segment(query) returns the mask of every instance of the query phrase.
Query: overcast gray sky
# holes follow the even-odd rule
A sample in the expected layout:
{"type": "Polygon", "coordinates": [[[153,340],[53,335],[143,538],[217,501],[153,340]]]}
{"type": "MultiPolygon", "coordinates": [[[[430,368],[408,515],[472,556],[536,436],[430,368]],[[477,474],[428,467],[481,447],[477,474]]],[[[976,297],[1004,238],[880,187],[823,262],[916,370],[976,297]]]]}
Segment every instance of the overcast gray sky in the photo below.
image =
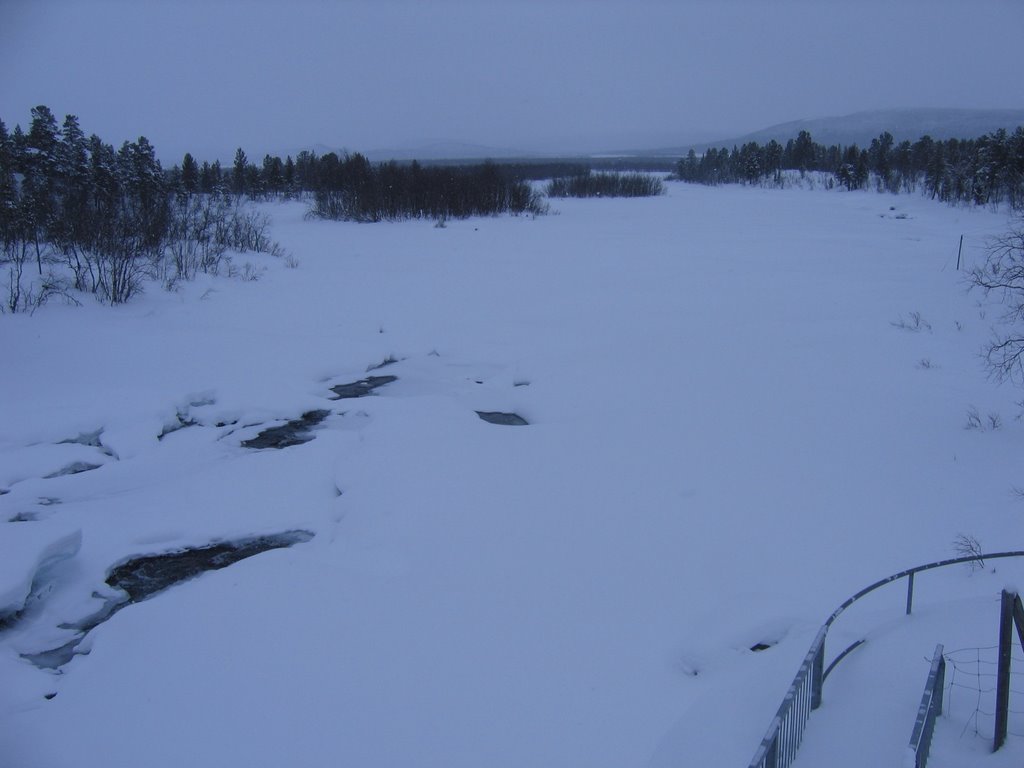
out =
{"type": "Polygon", "coordinates": [[[1024,108],[1024,83],[1020,63],[1024,0],[512,0],[164,0],[0,0],[0,120],[27,127],[31,106],[45,103],[59,116],[77,114],[84,130],[114,144],[146,135],[167,164],[189,150],[199,158],[230,158],[239,145],[256,161],[266,152],[284,155],[319,143],[361,152],[451,140],[508,148],[555,151],[669,145],[702,138],[724,138],[780,122],[891,107],[1024,108]]]}

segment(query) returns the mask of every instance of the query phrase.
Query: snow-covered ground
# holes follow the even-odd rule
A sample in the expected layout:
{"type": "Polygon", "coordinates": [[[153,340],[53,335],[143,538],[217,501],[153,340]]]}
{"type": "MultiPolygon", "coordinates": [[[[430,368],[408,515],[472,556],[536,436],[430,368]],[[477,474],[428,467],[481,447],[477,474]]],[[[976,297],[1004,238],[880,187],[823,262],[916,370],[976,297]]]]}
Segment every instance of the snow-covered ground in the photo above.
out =
{"type": "MultiPolygon", "coordinates": [[[[275,236],[300,264],[249,255],[259,281],[208,277],[168,294],[155,287],[127,307],[49,305],[32,316],[0,316],[0,613],[23,610],[0,636],[0,764],[26,768],[89,766],[586,766],[746,766],[822,621],[841,601],[872,581],[917,564],[953,556],[954,538],[968,533],[990,551],[1021,548],[1019,390],[987,381],[977,355],[999,311],[967,293],[955,266],[961,233],[967,267],[981,259],[985,237],[1007,229],[1006,212],[947,207],[916,196],[672,185],[654,200],[558,200],[547,217],[368,225],[307,221],[301,203],[267,205],[275,236]],[[23,657],[63,646],[118,593],[104,583],[110,569],[131,557],[292,530],[311,531],[315,538],[210,572],[122,610],[90,631],[59,670],[38,668],[23,657]],[[241,446],[262,430],[319,408],[331,411],[302,446],[257,450],[241,446]],[[361,399],[331,400],[331,388],[371,375],[398,377],[361,399]],[[519,413],[529,426],[487,424],[475,411],[519,413]],[[970,408],[1002,420],[999,429],[965,430],[970,408]]],[[[860,636],[869,639],[830,676],[798,766],[900,764],[936,642],[954,650],[995,645],[999,589],[1024,575],[1024,565],[1002,560],[977,573],[961,567],[919,576],[915,615],[904,617],[902,584],[876,594],[839,619],[830,637],[828,658],[860,636]]],[[[934,766],[1003,765],[1024,755],[1021,738],[988,759],[991,720],[968,729],[964,706],[938,723],[934,766]]]]}

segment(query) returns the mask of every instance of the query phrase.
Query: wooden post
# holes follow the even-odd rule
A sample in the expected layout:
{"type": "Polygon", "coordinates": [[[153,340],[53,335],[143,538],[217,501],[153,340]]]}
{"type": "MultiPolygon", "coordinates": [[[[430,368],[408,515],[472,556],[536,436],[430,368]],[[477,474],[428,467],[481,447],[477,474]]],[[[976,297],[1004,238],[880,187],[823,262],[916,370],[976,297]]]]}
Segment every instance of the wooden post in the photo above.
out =
{"type": "Polygon", "coordinates": [[[911,615],[913,602],[914,579],[915,573],[911,572],[908,576],[908,584],[906,604],[906,615],[911,615]]]}
{"type": "Polygon", "coordinates": [[[960,270],[961,260],[963,241],[963,235],[960,236],[960,241],[958,253],[957,267],[956,268],[958,272],[960,270]]]}
{"type": "Polygon", "coordinates": [[[1008,726],[1008,713],[1010,686],[1010,670],[1012,654],[1012,640],[1014,621],[1013,613],[1016,594],[1003,590],[1001,597],[1001,609],[996,691],[995,730],[993,751],[998,751],[1005,742],[1008,726]]]}

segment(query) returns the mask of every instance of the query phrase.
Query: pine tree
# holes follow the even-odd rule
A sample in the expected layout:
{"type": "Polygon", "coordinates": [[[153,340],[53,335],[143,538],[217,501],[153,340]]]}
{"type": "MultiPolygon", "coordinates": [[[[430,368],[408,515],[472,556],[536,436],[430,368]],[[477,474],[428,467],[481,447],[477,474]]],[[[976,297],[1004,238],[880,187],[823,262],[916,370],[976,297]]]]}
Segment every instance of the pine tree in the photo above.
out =
{"type": "Polygon", "coordinates": [[[877,138],[872,140],[868,152],[868,159],[870,170],[874,172],[878,177],[879,188],[891,191],[897,191],[893,188],[892,175],[892,148],[894,141],[892,134],[886,131],[877,138]]]}
{"type": "Polygon", "coordinates": [[[691,147],[685,159],[681,159],[677,165],[677,175],[681,180],[689,182],[694,182],[699,180],[699,165],[695,151],[691,147]]]}
{"type": "Polygon", "coordinates": [[[190,153],[186,152],[183,158],[181,169],[181,182],[182,188],[187,195],[191,195],[199,191],[200,179],[199,167],[196,161],[190,153]]]}
{"type": "Polygon", "coordinates": [[[57,217],[57,206],[55,197],[57,153],[59,131],[56,120],[49,108],[41,105],[31,109],[32,119],[29,132],[25,139],[26,148],[23,172],[22,216],[28,238],[34,245],[38,272],[41,276],[43,254],[49,238],[49,232],[57,217]]]}
{"type": "Polygon", "coordinates": [[[235,153],[231,179],[232,192],[240,196],[246,192],[247,172],[248,160],[244,151],[239,147],[235,153]]]}
{"type": "Polygon", "coordinates": [[[25,156],[27,148],[27,139],[20,125],[16,124],[11,134],[10,140],[11,144],[11,150],[14,156],[13,167],[15,172],[24,173],[25,167],[25,156]]]}
{"type": "Polygon", "coordinates": [[[801,130],[798,135],[794,143],[792,151],[792,159],[793,167],[799,170],[802,176],[809,170],[813,170],[816,168],[815,159],[816,154],[815,145],[810,133],[805,130],[801,130]]]}
{"type": "Polygon", "coordinates": [[[738,164],[738,171],[742,180],[752,184],[760,180],[763,171],[761,154],[759,146],[754,141],[743,145],[737,154],[735,162],[738,164]]]}
{"type": "Polygon", "coordinates": [[[772,138],[764,148],[764,173],[772,175],[773,182],[777,185],[781,184],[782,180],[782,163],[784,150],[781,144],[772,138]]]}
{"type": "Polygon", "coordinates": [[[296,183],[299,188],[306,191],[317,191],[320,183],[319,163],[316,154],[309,151],[303,150],[297,156],[295,162],[295,173],[296,183]]]}
{"type": "Polygon", "coordinates": [[[90,198],[92,215],[97,224],[107,224],[113,219],[120,195],[120,188],[116,165],[116,155],[113,147],[103,142],[97,135],[93,134],[88,141],[90,162],[90,198]]]}
{"type": "Polygon", "coordinates": [[[934,142],[927,158],[925,170],[925,180],[926,190],[933,199],[941,195],[946,177],[946,162],[943,142],[934,142]]]}
{"type": "Polygon", "coordinates": [[[29,133],[27,137],[28,145],[39,155],[50,161],[54,159],[59,138],[59,132],[56,119],[48,107],[40,105],[31,109],[32,119],[29,133]]]}
{"type": "Polygon", "coordinates": [[[296,185],[296,168],[295,163],[290,155],[286,157],[283,169],[283,182],[286,195],[291,196],[297,192],[296,185]]]}
{"type": "Polygon", "coordinates": [[[912,191],[916,184],[913,162],[913,154],[912,145],[908,140],[904,140],[895,148],[892,159],[894,191],[902,190],[912,191]]]}
{"type": "Polygon", "coordinates": [[[867,161],[867,153],[861,150],[854,144],[847,147],[843,154],[842,162],[836,170],[835,175],[837,181],[849,190],[853,190],[862,188],[867,179],[868,174],[867,161]]]}
{"type": "Polygon", "coordinates": [[[15,235],[14,228],[17,203],[17,194],[14,176],[15,151],[14,144],[2,120],[0,120],[0,252],[6,249],[6,246],[13,242],[15,235]]]}
{"type": "Polygon", "coordinates": [[[211,166],[208,161],[204,161],[199,172],[199,190],[205,194],[209,194],[213,192],[215,188],[214,174],[211,166]]]}
{"type": "Polygon", "coordinates": [[[260,181],[265,191],[271,195],[276,195],[282,193],[284,186],[284,175],[283,164],[279,157],[273,157],[268,154],[264,156],[260,177],[260,181]]]}
{"type": "Polygon", "coordinates": [[[1006,180],[1008,200],[1012,208],[1019,210],[1024,208],[1024,127],[1018,127],[1008,141],[1006,180]]]}
{"type": "Polygon", "coordinates": [[[62,128],[60,141],[56,149],[55,169],[57,206],[60,212],[52,226],[53,239],[64,252],[79,249],[89,225],[89,167],[88,144],[75,115],[67,115],[62,128]]]}

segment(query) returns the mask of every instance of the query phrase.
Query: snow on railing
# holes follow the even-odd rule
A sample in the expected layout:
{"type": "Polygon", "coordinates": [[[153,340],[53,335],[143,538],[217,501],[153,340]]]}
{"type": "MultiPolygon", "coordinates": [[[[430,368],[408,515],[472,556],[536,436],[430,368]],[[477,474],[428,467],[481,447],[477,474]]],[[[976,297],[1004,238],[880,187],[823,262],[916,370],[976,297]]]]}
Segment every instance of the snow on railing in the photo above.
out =
{"type": "Polygon", "coordinates": [[[852,651],[865,641],[859,639],[837,655],[828,668],[823,670],[825,642],[828,631],[837,618],[852,604],[875,590],[906,577],[908,581],[906,615],[911,614],[913,605],[914,577],[916,573],[950,565],[1013,557],[1024,557],[1024,551],[977,554],[934,562],[908,569],[876,582],[858,592],[843,603],[831,614],[819,631],[798,671],[750,764],[750,768],[788,768],[795,757],[801,743],[810,712],[820,706],[824,681],[835,666],[852,651]]]}

